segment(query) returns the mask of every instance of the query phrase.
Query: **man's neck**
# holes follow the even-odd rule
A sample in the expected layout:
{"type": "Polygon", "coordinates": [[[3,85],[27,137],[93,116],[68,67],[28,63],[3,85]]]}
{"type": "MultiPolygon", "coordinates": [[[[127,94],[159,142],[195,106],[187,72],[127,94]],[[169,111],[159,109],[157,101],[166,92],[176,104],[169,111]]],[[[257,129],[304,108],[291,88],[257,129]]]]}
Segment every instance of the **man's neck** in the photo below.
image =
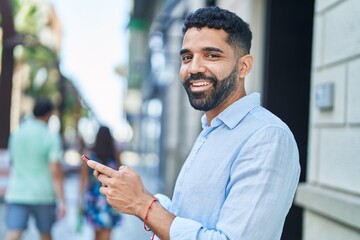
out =
{"type": "Polygon", "coordinates": [[[49,116],[47,115],[43,116],[34,117],[36,118],[36,119],[41,121],[47,124],[49,119],[49,116]]]}

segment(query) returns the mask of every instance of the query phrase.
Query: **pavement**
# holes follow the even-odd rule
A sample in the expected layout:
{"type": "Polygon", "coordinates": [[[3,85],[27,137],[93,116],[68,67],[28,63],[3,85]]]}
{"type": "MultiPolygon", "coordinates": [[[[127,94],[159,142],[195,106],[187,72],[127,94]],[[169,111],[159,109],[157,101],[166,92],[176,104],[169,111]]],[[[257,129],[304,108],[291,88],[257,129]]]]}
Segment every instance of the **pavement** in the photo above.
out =
{"type": "MultiPolygon", "coordinates": [[[[79,174],[76,172],[65,175],[65,192],[67,204],[67,213],[65,217],[57,222],[53,228],[53,240],[89,240],[94,239],[94,234],[92,229],[85,220],[81,231],[77,231],[76,227],[77,223],[77,203],[79,188],[79,174]]],[[[129,215],[123,215],[123,220],[121,225],[114,228],[112,234],[111,240],[146,240],[151,239],[152,233],[150,232],[146,232],[143,227],[143,223],[137,218],[129,215]]],[[[157,193],[159,189],[159,182],[156,173],[155,166],[138,166],[133,167],[140,175],[146,188],[153,193],[157,193]]],[[[34,225],[34,221],[30,219],[28,228],[24,234],[22,240],[40,240],[39,235],[34,225]]],[[[0,201],[0,239],[4,239],[4,236],[6,228],[4,222],[4,203],[0,201]]]]}

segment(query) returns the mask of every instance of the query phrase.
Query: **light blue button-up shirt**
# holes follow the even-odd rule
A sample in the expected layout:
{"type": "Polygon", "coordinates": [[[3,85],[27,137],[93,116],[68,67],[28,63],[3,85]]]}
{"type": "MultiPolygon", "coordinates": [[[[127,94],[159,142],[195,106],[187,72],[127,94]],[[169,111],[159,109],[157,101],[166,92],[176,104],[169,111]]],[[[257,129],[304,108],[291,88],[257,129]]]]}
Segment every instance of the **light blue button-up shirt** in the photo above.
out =
{"type": "Polygon", "coordinates": [[[162,196],[157,195],[164,206],[169,205],[168,210],[177,216],[172,223],[170,231],[170,240],[216,239],[247,240],[276,240],[280,239],[285,218],[291,206],[299,178],[300,171],[298,149],[294,138],[288,127],[277,117],[264,108],[260,106],[260,96],[257,92],[242,98],[227,108],[211,121],[211,126],[207,126],[206,116],[201,117],[203,129],[198,137],[177,179],[171,203],[166,204],[162,196]]]}

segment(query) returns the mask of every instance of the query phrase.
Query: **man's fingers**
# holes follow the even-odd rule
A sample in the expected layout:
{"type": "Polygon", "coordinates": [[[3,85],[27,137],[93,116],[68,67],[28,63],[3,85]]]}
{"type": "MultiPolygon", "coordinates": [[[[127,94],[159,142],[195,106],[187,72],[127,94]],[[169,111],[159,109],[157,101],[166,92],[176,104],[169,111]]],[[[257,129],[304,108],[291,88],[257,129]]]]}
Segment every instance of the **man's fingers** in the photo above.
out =
{"type": "Polygon", "coordinates": [[[94,169],[93,174],[97,179],[98,177],[101,173],[99,171],[95,170],[94,169]]]}
{"type": "Polygon", "coordinates": [[[104,174],[100,173],[98,176],[98,180],[102,183],[105,184],[105,183],[109,177],[104,174]]]}
{"type": "Polygon", "coordinates": [[[132,172],[130,168],[126,166],[122,165],[119,167],[119,172],[123,173],[124,174],[130,174],[132,172]]]}
{"type": "Polygon", "coordinates": [[[101,186],[103,187],[100,187],[99,191],[102,195],[106,195],[106,190],[107,190],[105,186],[101,186]]]}
{"type": "MultiPolygon", "coordinates": [[[[97,171],[110,177],[113,177],[116,173],[116,171],[111,168],[97,162],[92,160],[88,160],[87,163],[88,166],[93,169],[97,171]]],[[[94,175],[99,175],[99,174],[95,172],[94,175]]]]}

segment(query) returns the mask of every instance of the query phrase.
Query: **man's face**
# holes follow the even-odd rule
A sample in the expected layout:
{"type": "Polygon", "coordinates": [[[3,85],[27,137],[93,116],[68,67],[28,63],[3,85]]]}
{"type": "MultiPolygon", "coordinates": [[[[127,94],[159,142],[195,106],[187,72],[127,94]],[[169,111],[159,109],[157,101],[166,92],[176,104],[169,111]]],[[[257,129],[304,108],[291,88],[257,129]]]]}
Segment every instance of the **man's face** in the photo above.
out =
{"type": "Polygon", "coordinates": [[[219,108],[226,102],[231,101],[229,97],[239,87],[238,80],[238,68],[233,49],[226,41],[227,37],[227,33],[222,30],[203,28],[199,29],[195,28],[190,28],[184,36],[182,49],[180,53],[182,60],[182,65],[180,71],[180,77],[184,87],[189,97],[189,101],[194,108],[198,110],[207,111],[219,108]]]}

